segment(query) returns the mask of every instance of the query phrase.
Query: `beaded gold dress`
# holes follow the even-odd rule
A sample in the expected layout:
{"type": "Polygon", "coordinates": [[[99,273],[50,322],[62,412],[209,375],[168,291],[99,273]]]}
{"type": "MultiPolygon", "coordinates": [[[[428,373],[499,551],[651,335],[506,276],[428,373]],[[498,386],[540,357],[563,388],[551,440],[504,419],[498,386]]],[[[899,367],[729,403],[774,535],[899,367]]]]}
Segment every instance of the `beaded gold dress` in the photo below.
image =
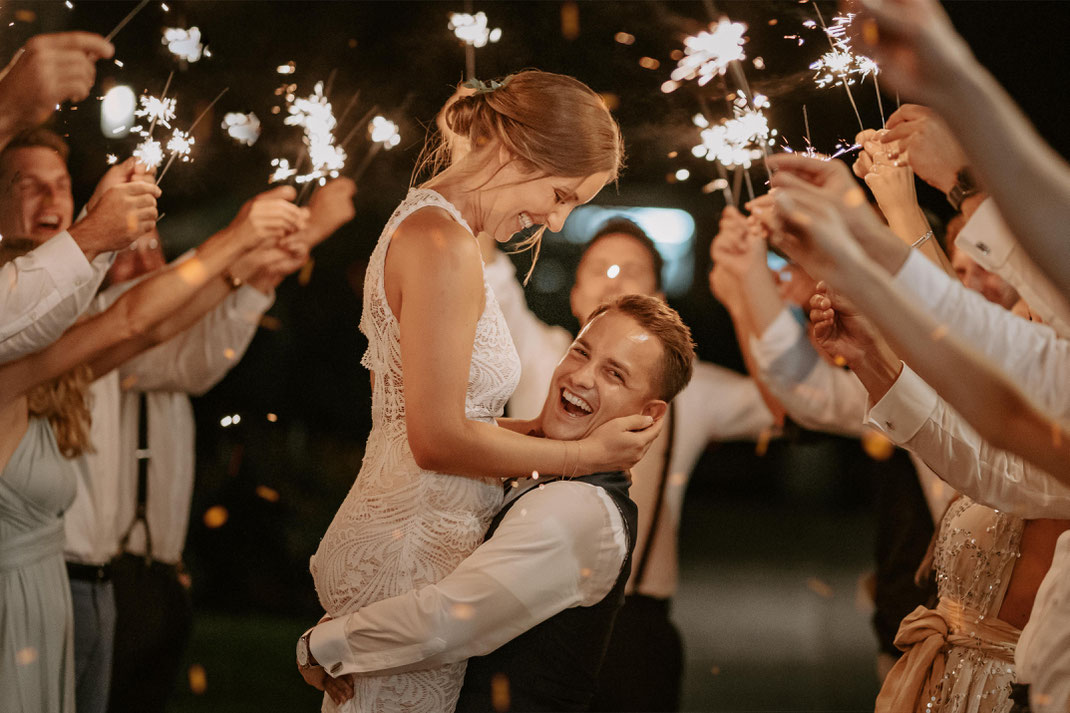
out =
{"type": "Polygon", "coordinates": [[[886,679],[877,700],[876,713],[1006,713],[1011,709],[1010,686],[1015,680],[1014,653],[1021,630],[997,617],[1019,554],[1024,520],[979,504],[964,496],[952,502],[942,521],[933,557],[940,602],[935,609],[919,607],[902,621],[895,643],[904,653],[886,679]]]}
{"type": "MultiPolygon", "coordinates": [[[[360,472],[312,558],[310,567],[322,607],[334,619],[368,604],[438,582],[478,547],[503,500],[502,482],[496,478],[470,478],[422,470],[415,461],[407,437],[399,325],[387,302],[384,284],[385,260],[391,237],[403,220],[418,210],[431,206],[443,209],[471,233],[456,207],[432,189],[412,189],[390,218],[369,261],[365,280],[363,313],[360,326],[370,343],[361,363],[374,373],[372,404],[373,423],[360,472]]],[[[466,418],[490,423],[500,416],[520,377],[520,361],[499,304],[484,277],[485,308],[477,324],[465,398],[466,418]]],[[[467,663],[458,662],[431,669],[383,676],[356,676],[354,698],[339,708],[325,694],[322,711],[352,713],[448,713],[454,710],[467,663]]]]}

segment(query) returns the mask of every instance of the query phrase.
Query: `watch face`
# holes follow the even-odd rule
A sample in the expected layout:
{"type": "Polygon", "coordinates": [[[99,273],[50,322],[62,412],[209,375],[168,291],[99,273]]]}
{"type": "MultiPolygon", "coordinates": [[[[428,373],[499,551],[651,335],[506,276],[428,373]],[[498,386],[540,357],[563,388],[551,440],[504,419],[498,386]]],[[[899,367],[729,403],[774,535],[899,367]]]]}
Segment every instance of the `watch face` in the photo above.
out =
{"type": "Polygon", "coordinates": [[[308,653],[309,653],[307,637],[303,636],[299,640],[297,648],[297,656],[298,664],[303,667],[308,666],[308,653]]]}

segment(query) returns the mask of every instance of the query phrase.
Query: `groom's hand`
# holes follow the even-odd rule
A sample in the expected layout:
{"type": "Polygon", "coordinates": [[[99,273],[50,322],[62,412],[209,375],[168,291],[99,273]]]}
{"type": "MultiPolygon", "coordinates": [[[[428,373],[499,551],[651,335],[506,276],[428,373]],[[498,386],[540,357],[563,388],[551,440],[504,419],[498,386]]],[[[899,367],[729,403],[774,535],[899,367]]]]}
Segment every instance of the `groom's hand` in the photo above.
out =
{"type": "Polygon", "coordinates": [[[339,678],[330,677],[322,666],[297,667],[305,681],[318,690],[326,692],[337,705],[341,705],[353,697],[352,676],[347,674],[339,678]]]}

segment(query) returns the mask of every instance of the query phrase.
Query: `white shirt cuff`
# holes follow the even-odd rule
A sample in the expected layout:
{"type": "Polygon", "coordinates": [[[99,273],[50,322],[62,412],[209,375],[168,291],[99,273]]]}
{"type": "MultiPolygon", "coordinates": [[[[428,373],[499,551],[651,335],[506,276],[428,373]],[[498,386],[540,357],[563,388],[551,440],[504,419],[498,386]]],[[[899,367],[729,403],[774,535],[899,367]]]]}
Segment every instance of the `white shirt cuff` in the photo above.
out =
{"type": "Polygon", "coordinates": [[[775,361],[794,346],[802,336],[802,326],[796,321],[789,308],[785,307],[775,319],[759,337],[752,335],[750,339],[750,345],[753,357],[760,369],[765,370],[775,361]]]}
{"type": "Polygon", "coordinates": [[[996,271],[1005,264],[1016,246],[1012,233],[1003,220],[993,199],[986,198],[961,230],[955,241],[956,248],[964,250],[979,265],[989,271],[996,271]]]}
{"type": "Polygon", "coordinates": [[[309,649],[316,662],[334,676],[340,670],[343,660],[348,652],[348,645],[345,630],[345,618],[339,618],[320,623],[312,628],[309,640],[309,649]]]}
{"type": "Polygon", "coordinates": [[[242,285],[228,297],[227,302],[226,315],[228,319],[241,320],[251,324],[257,324],[260,318],[273,304],[275,297],[275,293],[272,289],[267,295],[248,285],[242,285]]]}
{"type": "Polygon", "coordinates": [[[939,397],[933,389],[908,367],[904,364],[897,380],[880,401],[871,407],[867,415],[866,423],[885,433],[895,444],[902,444],[912,439],[931,416],[936,407],[939,397]]]}

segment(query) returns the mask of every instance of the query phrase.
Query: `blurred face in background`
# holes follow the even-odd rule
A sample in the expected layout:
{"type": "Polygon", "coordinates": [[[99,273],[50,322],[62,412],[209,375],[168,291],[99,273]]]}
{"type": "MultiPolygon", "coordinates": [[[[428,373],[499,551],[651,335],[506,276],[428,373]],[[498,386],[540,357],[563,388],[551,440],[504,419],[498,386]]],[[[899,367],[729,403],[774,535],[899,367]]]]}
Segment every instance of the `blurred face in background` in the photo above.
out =
{"type": "Polygon", "coordinates": [[[575,282],[570,294],[571,312],[582,326],[588,316],[601,304],[627,294],[638,294],[662,297],[657,287],[654,258],[643,244],[633,236],[619,233],[610,233],[600,238],[588,247],[581,259],[576,274],[575,282]]]}
{"type": "Polygon", "coordinates": [[[979,293],[989,301],[1010,310],[1019,300],[1019,296],[1015,288],[997,275],[988,271],[979,265],[963,250],[951,248],[951,264],[961,282],[969,289],[979,293]]]}
{"type": "Polygon", "coordinates": [[[57,152],[51,148],[40,146],[16,148],[6,153],[0,166],[0,235],[11,237],[28,238],[38,245],[71,226],[73,219],[73,200],[70,177],[66,164],[57,152]]]}
{"type": "Polygon", "coordinates": [[[105,285],[108,286],[125,282],[134,279],[163,267],[166,263],[161,246],[158,231],[154,230],[138,238],[127,248],[116,252],[114,261],[106,276],[105,285]]]}

